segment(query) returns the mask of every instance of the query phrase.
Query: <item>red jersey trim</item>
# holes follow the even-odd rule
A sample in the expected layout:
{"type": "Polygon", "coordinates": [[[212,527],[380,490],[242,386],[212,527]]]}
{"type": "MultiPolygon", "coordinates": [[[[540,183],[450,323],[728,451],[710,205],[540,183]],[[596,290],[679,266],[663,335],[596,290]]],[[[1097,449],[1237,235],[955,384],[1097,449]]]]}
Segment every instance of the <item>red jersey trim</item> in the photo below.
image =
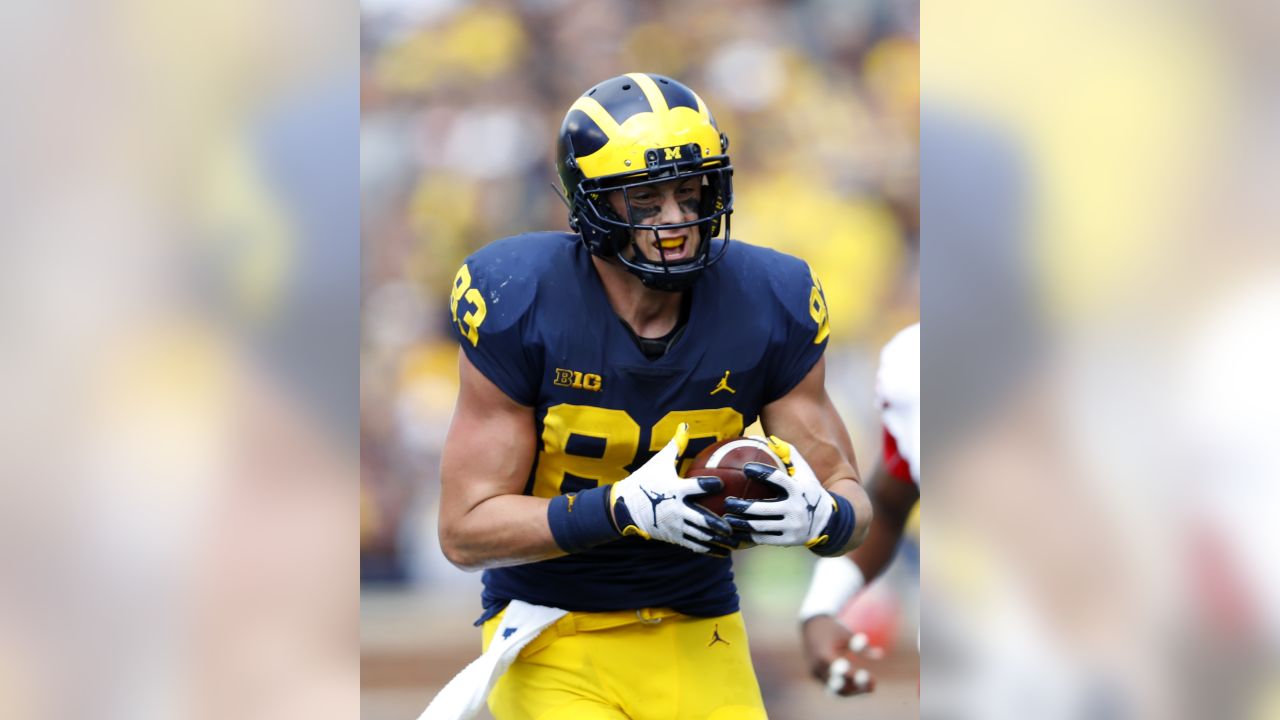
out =
{"type": "Polygon", "coordinates": [[[882,427],[883,433],[883,463],[888,474],[901,481],[908,483],[914,483],[908,462],[903,458],[899,452],[896,439],[889,431],[887,427],[882,427]]]}

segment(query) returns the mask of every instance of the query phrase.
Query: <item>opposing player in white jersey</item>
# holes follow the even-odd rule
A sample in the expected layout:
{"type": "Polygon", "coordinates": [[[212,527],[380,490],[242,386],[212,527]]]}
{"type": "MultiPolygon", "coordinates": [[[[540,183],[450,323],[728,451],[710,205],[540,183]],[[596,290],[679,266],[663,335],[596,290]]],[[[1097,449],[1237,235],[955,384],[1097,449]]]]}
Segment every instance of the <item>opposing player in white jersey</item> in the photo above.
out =
{"type": "Polygon", "coordinates": [[[871,478],[868,489],[875,510],[868,537],[861,547],[845,556],[819,559],[800,611],[801,631],[805,655],[813,676],[839,695],[851,695],[872,690],[873,680],[865,669],[854,670],[849,658],[863,649],[866,635],[856,634],[837,620],[840,610],[866,585],[887,567],[894,555],[910,513],[920,496],[920,327],[918,323],[899,332],[882,350],[876,388],[883,428],[883,456],[871,478]]]}

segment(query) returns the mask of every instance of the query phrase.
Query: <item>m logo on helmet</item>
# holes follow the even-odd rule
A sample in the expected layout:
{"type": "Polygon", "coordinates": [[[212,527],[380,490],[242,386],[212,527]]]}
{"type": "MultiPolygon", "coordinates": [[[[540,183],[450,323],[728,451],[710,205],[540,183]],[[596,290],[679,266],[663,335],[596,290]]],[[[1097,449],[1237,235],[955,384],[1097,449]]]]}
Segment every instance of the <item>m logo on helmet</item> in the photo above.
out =
{"type": "Polygon", "coordinates": [[[675,146],[673,147],[663,148],[665,156],[664,160],[677,160],[681,159],[681,146],[675,146]]]}

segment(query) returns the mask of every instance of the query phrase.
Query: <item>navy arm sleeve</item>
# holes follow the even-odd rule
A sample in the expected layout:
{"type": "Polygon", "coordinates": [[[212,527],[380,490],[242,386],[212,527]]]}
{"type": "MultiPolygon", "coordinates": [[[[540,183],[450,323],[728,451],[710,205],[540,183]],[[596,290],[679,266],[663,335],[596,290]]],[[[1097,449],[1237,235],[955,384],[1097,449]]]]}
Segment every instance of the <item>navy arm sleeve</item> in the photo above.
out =
{"type": "Polygon", "coordinates": [[[825,297],[819,279],[802,260],[781,254],[780,259],[769,276],[775,302],[777,320],[774,327],[764,402],[772,402],[785,396],[810,372],[825,350],[829,333],[829,322],[825,297]]]}
{"type": "Polygon", "coordinates": [[[506,257],[501,245],[488,247],[471,256],[456,273],[451,292],[449,311],[454,335],[467,357],[476,368],[515,402],[528,406],[536,405],[541,357],[530,319],[536,295],[536,280],[526,277],[519,264],[506,257]]]}

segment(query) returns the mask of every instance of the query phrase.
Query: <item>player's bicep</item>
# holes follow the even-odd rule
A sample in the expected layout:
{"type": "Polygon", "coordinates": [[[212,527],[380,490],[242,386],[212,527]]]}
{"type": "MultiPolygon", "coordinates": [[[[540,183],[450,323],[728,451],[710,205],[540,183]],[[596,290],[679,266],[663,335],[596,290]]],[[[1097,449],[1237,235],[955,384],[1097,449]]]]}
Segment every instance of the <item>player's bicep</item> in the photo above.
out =
{"type": "Polygon", "coordinates": [[[534,409],[515,402],[474,367],[465,354],[459,353],[460,385],[458,398],[443,450],[441,466],[441,523],[460,518],[484,501],[500,495],[521,494],[527,481],[536,449],[534,409]]]}
{"type": "Polygon", "coordinates": [[[805,377],[785,395],[765,406],[761,412],[761,422],[767,432],[780,438],[797,447],[823,482],[842,477],[859,480],[854,450],[846,428],[825,389],[825,358],[820,358],[805,377]]]}

